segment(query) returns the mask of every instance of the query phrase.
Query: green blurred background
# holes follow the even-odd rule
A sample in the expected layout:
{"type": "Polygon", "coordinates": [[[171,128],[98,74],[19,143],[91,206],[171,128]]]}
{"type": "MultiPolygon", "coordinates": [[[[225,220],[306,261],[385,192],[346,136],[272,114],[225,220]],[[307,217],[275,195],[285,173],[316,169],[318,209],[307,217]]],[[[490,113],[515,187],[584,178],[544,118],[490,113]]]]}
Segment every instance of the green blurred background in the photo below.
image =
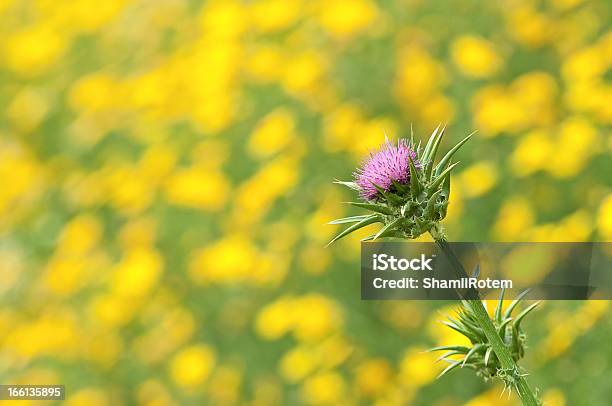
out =
{"type": "MultiPolygon", "coordinates": [[[[612,5],[609,1],[553,0],[542,1],[308,0],[219,1],[161,0],[1,0],[0,5],[0,279],[0,383],[65,383],[68,405],[359,405],[515,405],[516,398],[462,370],[435,381],[442,366],[422,350],[432,345],[454,343],[458,338],[437,322],[455,306],[448,302],[360,302],[358,234],[326,249],[325,244],[338,230],[326,222],[354,212],[341,203],[354,197],[331,182],[335,178],[348,180],[358,163],[389,134],[392,138],[408,135],[411,126],[422,139],[441,121],[449,124],[444,149],[475,129],[478,135],[461,152],[446,227],[451,241],[612,241],[612,137],[612,5]]],[[[524,364],[547,405],[609,405],[612,394],[609,302],[545,302],[525,324],[531,343],[524,364]]]]}

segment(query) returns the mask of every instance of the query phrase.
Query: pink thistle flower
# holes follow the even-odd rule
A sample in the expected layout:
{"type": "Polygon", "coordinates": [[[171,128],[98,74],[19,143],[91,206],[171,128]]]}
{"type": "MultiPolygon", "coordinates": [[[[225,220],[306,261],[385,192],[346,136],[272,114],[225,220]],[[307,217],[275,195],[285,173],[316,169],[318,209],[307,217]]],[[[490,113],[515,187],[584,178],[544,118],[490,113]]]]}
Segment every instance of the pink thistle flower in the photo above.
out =
{"type": "Polygon", "coordinates": [[[394,181],[401,184],[407,184],[410,180],[410,174],[409,157],[412,159],[417,169],[422,166],[416,162],[417,155],[406,139],[400,139],[395,146],[388,139],[377,152],[371,152],[369,158],[366,159],[361,166],[354,174],[355,181],[360,189],[360,196],[364,199],[370,201],[376,198],[378,191],[374,185],[376,185],[386,191],[390,191],[394,181]]]}

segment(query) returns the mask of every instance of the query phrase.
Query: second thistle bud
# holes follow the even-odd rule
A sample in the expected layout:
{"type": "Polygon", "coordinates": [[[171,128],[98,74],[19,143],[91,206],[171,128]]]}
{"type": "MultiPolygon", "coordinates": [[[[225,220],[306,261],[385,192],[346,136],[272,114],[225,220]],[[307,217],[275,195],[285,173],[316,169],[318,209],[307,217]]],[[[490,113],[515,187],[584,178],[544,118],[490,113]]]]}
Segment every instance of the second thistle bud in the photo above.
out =
{"type": "MultiPolygon", "coordinates": [[[[433,348],[429,351],[446,351],[439,359],[448,362],[449,366],[442,371],[440,377],[456,368],[468,367],[473,370],[486,381],[496,377],[502,379],[507,386],[513,386],[513,380],[520,371],[504,369],[494,350],[492,343],[488,340],[487,335],[480,326],[478,319],[474,311],[473,304],[464,300],[456,318],[449,318],[444,324],[468,338],[470,342],[470,346],[462,346],[452,345],[433,348]]],[[[523,320],[538,304],[537,302],[527,307],[515,316],[513,314],[523,298],[528,292],[524,290],[504,311],[504,289],[501,294],[491,321],[502,341],[508,350],[510,355],[515,362],[524,357],[527,337],[521,325],[523,320]]]]}

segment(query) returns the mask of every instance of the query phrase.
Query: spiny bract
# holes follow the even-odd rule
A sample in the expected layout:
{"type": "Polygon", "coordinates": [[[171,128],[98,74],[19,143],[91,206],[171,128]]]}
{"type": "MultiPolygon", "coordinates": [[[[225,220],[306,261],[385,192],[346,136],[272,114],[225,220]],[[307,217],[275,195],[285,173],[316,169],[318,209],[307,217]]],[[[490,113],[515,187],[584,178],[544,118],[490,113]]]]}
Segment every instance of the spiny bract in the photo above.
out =
{"type": "MultiPolygon", "coordinates": [[[[468,301],[463,301],[463,305],[458,313],[458,317],[454,319],[449,317],[449,320],[442,323],[465,336],[470,340],[471,346],[443,346],[430,349],[430,351],[447,351],[438,359],[447,361],[450,365],[440,373],[439,378],[457,367],[467,367],[472,369],[486,381],[494,377],[498,377],[504,380],[506,386],[513,386],[512,380],[519,371],[508,371],[504,370],[492,347],[472,310],[472,304],[468,301]],[[461,359],[448,358],[461,356],[461,359]]],[[[521,323],[525,316],[537,306],[537,302],[529,306],[513,318],[512,314],[522,299],[529,291],[524,291],[503,311],[504,290],[503,289],[492,319],[493,324],[502,341],[508,349],[515,362],[524,357],[526,339],[526,335],[521,327],[521,323]]]]}
{"type": "Polygon", "coordinates": [[[461,146],[467,142],[472,134],[466,137],[457,144],[434,166],[434,162],[445,128],[438,126],[430,136],[425,147],[421,149],[421,144],[415,145],[412,134],[410,140],[402,139],[395,146],[387,140],[380,150],[372,154],[355,173],[355,182],[335,181],[359,192],[363,202],[350,202],[352,205],[369,210],[372,214],[342,218],[333,221],[329,224],[352,224],[334,238],[331,243],[361,228],[374,223],[382,223],[383,227],[376,233],[366,237],[364,241],[374,240],[383,237],[414,238],[433,229],[446,215],[450,194],[450,173],[458,163],[451,163],[451,159],[461,146]]]}

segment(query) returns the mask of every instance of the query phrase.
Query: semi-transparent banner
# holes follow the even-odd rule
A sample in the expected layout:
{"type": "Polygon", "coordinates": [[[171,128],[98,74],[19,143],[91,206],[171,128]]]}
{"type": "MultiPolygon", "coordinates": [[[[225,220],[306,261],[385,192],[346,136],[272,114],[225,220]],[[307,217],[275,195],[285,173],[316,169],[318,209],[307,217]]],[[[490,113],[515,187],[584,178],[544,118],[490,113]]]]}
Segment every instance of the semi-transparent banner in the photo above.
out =
{"type": "Polygon", "coordinates": [[[456,299],[470,289],[476,289],[482,298],[497,298],[502,288],[506,289],[506,298],[511,299],[529,288],[529,299],[565,300],[612,299],[612,243],[447,243],[442,245],[424,242],[363,242],[361,248],[361,295],[364,300],[438,300],[456,299]]]}

